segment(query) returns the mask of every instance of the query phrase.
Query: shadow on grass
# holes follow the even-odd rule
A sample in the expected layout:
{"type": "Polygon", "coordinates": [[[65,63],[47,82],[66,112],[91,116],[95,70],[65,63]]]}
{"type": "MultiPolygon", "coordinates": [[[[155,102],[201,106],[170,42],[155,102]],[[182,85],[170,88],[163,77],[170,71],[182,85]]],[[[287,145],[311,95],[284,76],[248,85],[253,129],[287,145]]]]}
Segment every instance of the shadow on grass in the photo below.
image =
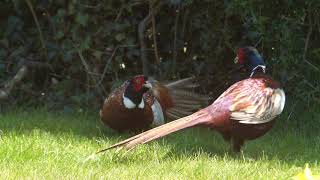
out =
{"type": "Polygon", "coordinates": [[[0,124],[0,129],[4,134],[8,133],[21,134],[27,134],[32,133],[33,130],[41,130],[55,135],[68,134],[72,134],[79,137],[96,138],[110,137],[119,138],[120,134],[117,132],[107,128],[101,123],[99,118],[97,114],[91,112],[73,113],[53,112],[49,112],[43,109],[38,109],[34,110],[18,110],[7,113],[0,116],[1,119],[0,124]]]}
{"type": "MultiPolygon", "coordinates": [[[[170,146],[170,150],[163,156],[163,160],[188,156],[191,157],[199,153],[203,153],[210,157],[218,156],[223,157],[227,156],[231,158],[241,160],[245,158],[253,160],[279,160],[287,163],[301,165],[307,162],[316,162],[320,157],[319,132],[319,126],[316,121],[307,119],[315,123],[304,124],[304,126],[297,130],[296,125],[284,119],[288,117],[284,115],[281,119],[277,119],[282,123],[276,123],[275,127],[268,134],[263,137],[253,141],[247,141],[243,149],[243,153],[237,154],[230,151],[230,145],[226,142],[214,131],[204,128],[192,128],[175,133],[158,141],[158,148],[170,146]]],[[[100,121],[98,115],[94,113],[77,113],[73,114],[55,113],[51,113],[44,110],[38,110],[26,111],[20,110],[18,111],[9,113],[2,115],[0,123],[0,129],[3,134],[9,133],[22,134],[28,134],[37,129],[45,131],[58,136],[65,133],[75,135],[79,137],[85,137],[89,139],[97,139],[110,141],[112,143],[125,139],[134,134],[122,134],[104,127],[100,121]]],[[[112,159],[120,163],[127,163],[131,158],[121,156],[117,156],[112,159]]],[[[135,154],[134,149],[126,155],[129,156],[135,154]]],[[[151,148],[147,144],[145,148],[151,148]]],[[[312,118],[319,118],[318,115],[312,118]]],[[[104,147],[103,143],[101,146],[104,147]]]]}
{"type": "MultiPolygon", "coordinates": [[[[255,140],[250,141],[246,141],[241,153],[237,154],[230,150],[230,144],[224,141],[222,137],[217,132],[204,128],[193,128],[177,132],[166,137],[160,140],[155,144],[156,148],[169,147],[170,150],[162,157],[163,160],[190,157],[194,157],[200,153],[212,158],[219,157],[226,157],[241,161],[274,161],[284,163],[293,166],[304,166],[305,163],[317,163],[320,157],[320,130],[317,120],[320,116],[314,116],[311,118],[302,118],[310,123],[297,127],[297,123],[293,123],[286,120],[287,116],[282,116],[271,131],[264,136],[255,140]]],[[[141,159],[136,157],[135,150],[132,150],[131,154],[134,158],[137,161],[146,159],[143,157],[141,159]]],[[[143,145],[151,150],[150,154],[157,150],[151,145],[143,145]]],[[[132,158],[126,158],[119,161],[124,163],[132,162],[132,158]]],[[[145,153],[141,156],[147,156],[145,153]]]]}
{"type": "Polygon", "coordinates": [[[186,130],[190,132],[179,132],[178,137],[170,137],[165,139],[164,144],[169,144],[173,147],[171,152],[168,155],[168,159],[178,154],[182,156],[191,156],[199,153],[200,151],[206,154],[210,157],[218,156],[223,157],[227,156],[239,160],[249,160],[255,161],[259,160],[274,161],[279,161],[293,165],[302,166],[306,163],[317,163],[320,157],[320,136],[319,125],[313,124],[312,123],[307,126],[302,127],[298,130],[293,126],[289,127],[284,123],[277,123],[275,128],[274,128],[264,136],[255,140],[250,141],[246,141],[241,153],[235,153],[230,150],[230,144],[224,141],[222,137],[216,132],[212,132],[211,130],[202,129],[186,130]]]}

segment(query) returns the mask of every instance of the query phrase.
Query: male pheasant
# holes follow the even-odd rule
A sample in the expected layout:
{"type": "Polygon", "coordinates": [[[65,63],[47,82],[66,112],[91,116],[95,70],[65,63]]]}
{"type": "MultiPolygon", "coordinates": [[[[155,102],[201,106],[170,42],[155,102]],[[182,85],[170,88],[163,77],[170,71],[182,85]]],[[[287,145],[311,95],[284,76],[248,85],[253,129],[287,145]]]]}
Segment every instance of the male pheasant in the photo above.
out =
{"type": "Polygon", "coordinates": [[[100,112],[100,116],[103,123],[109,127],[120,132],[127,131],[140,131],[152,127],[161,125],[168,121],[174,120],[191,114],[207,104],[208,98],[192,92],[191,89],[198,86],[193,82],[194,78],[188,78],[169,83],[164,85],[153,79],[142,75],[138,75],[128,80],[110,94],[106,99],[100,112]]]}
{"type": "Polygon", "coordinates": [[[270,130],[274,123],[274,118],[282,113],[285,103],[285,94],[279,83],[275,81],[270,77],[265,75],[266,66],[262,58],[254,47],[245,47],[238,49],[235,62],[244,67],[250,75],[250,77],[234,84],[230,87],[209,106],[190,115],[163,125],[142,133],[120,142],[110,147],[100,151],[97,153],[118,147],[123,147],[129,149],[136,147],[137,145],[146,143],[185,128],[196,126],[200,126],[209,127],[221,133],[224,138],[232,143],[232,147],[234,151],[239,152],[245,140],[252,140],[262,136],[270,130]]]}

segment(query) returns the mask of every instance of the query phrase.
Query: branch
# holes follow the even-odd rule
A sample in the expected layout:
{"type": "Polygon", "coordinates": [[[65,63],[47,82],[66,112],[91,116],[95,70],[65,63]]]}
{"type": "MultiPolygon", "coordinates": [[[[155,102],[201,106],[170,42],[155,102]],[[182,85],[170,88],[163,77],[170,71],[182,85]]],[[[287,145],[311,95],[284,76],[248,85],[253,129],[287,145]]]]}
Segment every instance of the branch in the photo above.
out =
{"type": "Polygon", "coordinates": [[[312,19],[310,9],[309,7],[308,21],[309,19],[309,27],[307,35],[305,42],[303,57],[304,60],[306,60],[306,56],[308,48],[309,42],[313,29],[312,19]]]}
{"type": "Polygon", "coordinates": [[[0,100],[4,100],[8,98],[12,90],[17,84],[23,80],[23,78],[27,75],[28,69],[26,65],[22,66],[14,77],[10,80],[5,83],[3,88],[1,89],[0,90],[0,100]]]}
{"type": "Polygon", "coordinates": [[[82,53],[82,51],[78,50],[78,54],[83,65],[84,66],[87,77],[87,83],[89,86],[87,86],[87,91],[89,94],[90,85],[90,78],[94,84],[93,87],[97,88],[97,92],[101,94],[102,96],[102,90],[103,90],[101,86],[100,85],[99,83],[98,85],[98,81],[95,76],[95,73],[90,70],[91,69],[89,65],[85,59],[82,53]]]}
{"type": "Polygon", "coordinates": [[[45,44],[45,43],[42,32],[40,26],[40,24],[37,17],[32,4],[30,1],[31,0],[25,0],[30,10],[33,17],[39,33],[39,37],[42,47],[44,51],[45,58],[49,57],[47,55],[47,50],[45,44]]]}
{"type": "Polygon", "coordinates": [[[150,10],[152,14],[152,20],[151,18],[152,22],[153,38],[154,49],[155,57],[157,64],[160,64],[160,60],[158,50],[157,41],[157,37],[156,26],[155,17],[152,6],[150,4],[150,10]]]}
{"type": "MultiPolygon", "coordinates": [[[[96,92],[101,96],[98,97],[101,97],[103,101],[104,99],[103,95],[106,93],[106,92],[104,88],[98,81],[97,73],[91,71],[91,69],[89,65],[83,55],[81,50],[78,50],[78,54],[83,65],[87,76],[87,94],[91,93],[90,92],[90,88],[92,87],[96,88],[96,92]],[[90,83],[90,79],[93,84],[91,87],[90,83]]],[[[87,99],[87,104],[88,102],[88,97],[87,99]]]]}
{"type": "Polygon", "coordinates": [[[175,19],[174,32],[174,37],[173,52],[173,72],[174,74],[177,60],[177,53],[178,55],[177,48],[177,42],[178,36],[177,38],[178,34],[177,36],[178,30],[178,26],[180,11],[180,5],[176,11],[175,19]]]}
{"type": "Polygon", "coordinates": [[[138,29],[138,33],[140,44],[140,50],[141,58],[143,69],[143,74],[145,75],[149,75],[148,63],[147,59],[146,50],[146,45],[144,39],[144,34],[146,27],[149,23],[151,19],[152,15],[150,12],[139,24],[138,29]]]}
{"type": "Polygon", "coordinates": [[[146,28],[150,23],[153,15],[156,15],[162,4],[161,1],[158,6],[149,10],[149,14],[139,23],[138,28],[138,34],[140,45],[140,51],[143,68],[143,74],[145,75],[149,75],[149,71],[146,50],[146,46],[144,37],[144,33],[146,28]]]}
{"type": "Polygon", "coordinates": [[[107,62],[104,68],[103,72],[100,77],[100,79],[97,84],[98,86],[101,85],[101,84],[103,81],[107,72],[107,70],[111,62],[111,61],[115,55],[118,49],[122,48],[131,47],[135,47],[138,45],[123,45],[121,46],[117,46],[113,51],[111,55],[107,61],[107,62]]]}
{"type": "Polygon", "coordinates": [[[309,12],[308,17],[309,23],[309,27],[305,42],[303,57],[303,60],[309,65],[315,69],[315,70],[320,71],[318,67],[314,65],[306,59],[307,52],[309,44],[310,38],[312,34],[313,30],[313,26],[311,13],[311,11],[309,6],[309,12]]]}
{"type": "Polygon", "coordinates": [[[20,66],[25,66],[32,69],[34,68],[45,69],[53,70],[53,68],[49,63],[43,62],[38,61],[30,60],[30,58],[21,58],[20,62],[19,63],[20,66]]]}
{"type": "Polygon", "coordinates": [[[123,12],[124,8],[124,6],[122,6],[119,11],[115,19],[115,22],[118,22],[123,12]]]}

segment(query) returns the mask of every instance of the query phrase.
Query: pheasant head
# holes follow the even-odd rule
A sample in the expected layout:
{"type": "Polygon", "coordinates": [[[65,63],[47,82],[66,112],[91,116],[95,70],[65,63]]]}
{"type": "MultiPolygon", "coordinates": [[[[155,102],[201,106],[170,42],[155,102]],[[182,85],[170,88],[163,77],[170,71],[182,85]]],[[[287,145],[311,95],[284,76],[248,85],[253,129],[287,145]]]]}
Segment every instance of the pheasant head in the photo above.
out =
{"type": "Polygon", "coordinates": [[[250,74],[250,77],[259,72],[261,73],[265,73],[266,69],[266,67],[265,63],[263,59],[257,50],[257,49],[251,46],[246,46],[248,47],[243,47],[238,49],[236,58],[234,60],[235,63],[241,65],[245,70],[247,72],[250,74]]]}
{"type": "Polygon", "coordinates": [[[126,108],[130,109],[138,107],[139,108],[143,109],[144,107],[143,94],[147,92],[148,90],[152,88],[152,84],[147,81],[148,77],[141,75],[139,75],[132,78],[128,81],[128,85],[125,90],[123,94],[123,102],[126,108]]]}

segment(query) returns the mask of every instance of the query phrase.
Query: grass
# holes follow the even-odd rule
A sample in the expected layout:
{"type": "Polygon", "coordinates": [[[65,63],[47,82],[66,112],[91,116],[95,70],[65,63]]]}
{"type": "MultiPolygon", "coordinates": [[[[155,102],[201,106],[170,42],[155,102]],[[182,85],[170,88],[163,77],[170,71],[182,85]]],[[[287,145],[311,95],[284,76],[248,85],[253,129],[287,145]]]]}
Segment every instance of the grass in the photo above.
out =
{"type": "Polygon", "coordinates": [[[0,179],[287,179],[303,171],[305,163],[309,163],[313,174],[320,174],[320,165],[318,161],[320,157],[320,128],[319,124],[320,112],[299,114],[299,118],[293,120],[293,116],[288,119],[288,113],[284,113],[278,120],[274,129],[265,136],[257,140],[248,142],[240,155],[229,153],[229,147],[218,134],[203,128],[195,128],[182,131],[174,134],[150,144],[142,146],[128,153],[111,151],[99,156],[90,156],[94,152],[129,136],[130,134],[121,135],[102,126],[98,119],[97,114],[87,113],[79,113],[69,114],[48,112],[40,108],[40,110],[17,110],[0,115],[0,179]]]}

